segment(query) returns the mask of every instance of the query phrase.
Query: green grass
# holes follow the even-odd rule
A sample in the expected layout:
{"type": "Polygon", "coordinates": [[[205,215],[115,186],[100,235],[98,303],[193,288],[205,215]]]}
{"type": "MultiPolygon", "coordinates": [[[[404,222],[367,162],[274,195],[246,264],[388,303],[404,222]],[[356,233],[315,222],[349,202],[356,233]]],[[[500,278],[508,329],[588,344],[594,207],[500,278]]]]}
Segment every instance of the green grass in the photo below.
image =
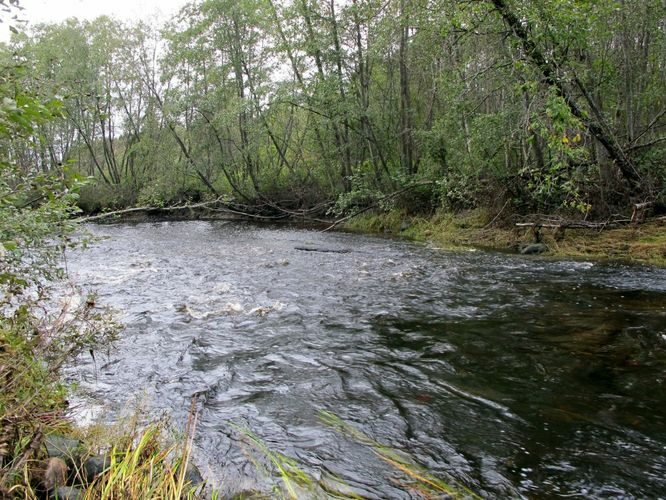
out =
{"type": "MultiPolygon", "coordinates": [[[[323,411],[319,413],[320,421],[340,433],[344,437],[369,448],[378,459],[389,465],[393,472],[386,480],[401,489],[427,500],[445,497],[455,499],[481,499],[473,491],[451,478],[446,480],[436,477],[408,456],[376,441],[330,412],[323,411]]],[[[235,429],[250,448],[246,454],[260,472],[267,477],[278,480],[280,484],[275,486],[270,498],[280,498],[293,500],[304,497],[313,498],[343,498],[356,499],[361,498],[341,478],[331,476],[332,482],[317,479],[307,473],[297,461],[281,453],[271,450],[259,437],[246,427],[238,426],[232,423],[231,427],[235,429]]]]}
{"type": "Polygon", "coordinates": [[[165,441],[163,424],[154,423],[141,431],[124,436],[109,452],[109,467],[83,491],[83,499],[108,500],[129,498],[146,500],[157,498],[168,499],[195,498],[201,495],[201,488],[197,485],[191,485],[185,478],[191,452],[191,437],[187,437],[182,443],[169,444],[165,441]]]}
{"type": "Polygon", "coordinates": [[[468,488],[451,479],[445,481],[436,477],[404,453],[400,453],[395,450],[372,439],[356,428],[330,412],[323,411],[319,414],[321,421],[345,436],[372,449],[375,455],[390,466],[399,474],[399,478],[393,481],[405,491],[417,492],[422,498],[429,499],[441,498],[445,494],[448,498],[459,499],[477,499],[481,498],[468,488]]]}
{"type": "MultiPolygon", "coordinates": [[[[347,222],[344,227],[351,231],[389,234],[429,243],[435,247],[447,250],[458,250],[473,247],[515,252],[520,244],[533,243],[531,228],[520,228],[507,221],[494,221],[494,216],[483,210],[473,210],[457,214],[443,212],[430,217],[410,217],[399,211],[370,213],[363,214],[347,222]]],[[[548,256],[560,258],[575,258],[608,259],[666,267],[666,220],[656,220],[636,225],[630,224],[605,230],[575,229],[566,229],[563,238],[557,235],[554,229],[545,228],[541,231],[544,243],[549,247],[548,256]]]]}
{"type": "Polygon", "coordinates": [[[281,453],[272,450],[255,434],[249,428],[230,424],[242,436],[244,440],[251,448],[247,455],[257,469],[263,474],[270,477],[277,477],[282,484],[275,486],[272,497],[296,500],[306,493],[315,494],[318,489],[317,482],[302,469],[297,461],[281,453]],[[263,462],[262,458],[267,460],[267,464],[263,462]]]}

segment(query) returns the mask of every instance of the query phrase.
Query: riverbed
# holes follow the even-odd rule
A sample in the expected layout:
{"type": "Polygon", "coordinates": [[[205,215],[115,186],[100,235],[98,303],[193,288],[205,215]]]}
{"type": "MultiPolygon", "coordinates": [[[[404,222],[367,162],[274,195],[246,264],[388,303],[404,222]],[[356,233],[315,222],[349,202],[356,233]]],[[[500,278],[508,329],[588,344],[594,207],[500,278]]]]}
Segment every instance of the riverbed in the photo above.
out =
{"type": "Polygon", "coordinates": [[[376,455],[368,444],[344,435],[321,420],[321,411],[331,412],[375,441],[410,456],[434,475],[457,481],[484,497],[658,497],[666,494],[666,269],[584,261],[556,261],[543,258],[476,251],[448,252],[401,240],[218,220],[87,226],[98,239],[86,250],[68,255],[68,270],[73,280],[98,294],[97,304],[114,308],[125,327],[116,346],[108,352],[82,356],[67,372],[88,404],[101,408],[102,418],[111,420],[139,404],[170,414],[175,422],[184,423],[193,396],[197,394],[199,411],[195,460],[207,479],[228,495],[249,490],[270,491],[272,478],[257,468],[241,428],[254,433],[269,449],[295,459],[308,474],[330,487],[333,482],[367,498],[415,498],[392,467],[376,455]]]}

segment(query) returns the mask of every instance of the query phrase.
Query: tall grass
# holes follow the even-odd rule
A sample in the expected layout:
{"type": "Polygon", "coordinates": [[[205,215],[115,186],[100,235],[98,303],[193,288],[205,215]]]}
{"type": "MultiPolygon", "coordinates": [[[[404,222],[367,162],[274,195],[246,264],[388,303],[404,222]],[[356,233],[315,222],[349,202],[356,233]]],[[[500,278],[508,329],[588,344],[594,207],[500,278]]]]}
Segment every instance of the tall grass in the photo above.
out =
{"type": "MultiPolygon", "coordinates": [[[[378,458],[393,468],[395,475],[386,480],[415,497],[427,500],[443,498],[480,500],[482,498],[465,486],[450,478],[446,481],[436,477],[405,454],[399,452],[372,439],[350,424],[330,412],[323,411],[318,415],[321,421],[346,437],[371,449],[378,458]]],[[[340,489],[333,490],[328,486],[305,471],[297,461],[281,453],[271,450],[263,440],[246,427],[236,425],[232,423],[231,427],[240,433],[244,442],[250,445],[252,450],[247,456],[261,473],[280,479],[281,487],[274,488],[271,498],[281,498],[293,500],[304,498],[344,498],[357,499],[361,498],[341,479],[337,477],[332,478],[340,489]]]]}
{"type": "Polygon", "coordinates": [[[395,469],[402,477],[393,481],[400,487],[418,494],[422,498],[429,499],[439,498],[443,495],[455,499],[482,499],[468,488],[450,479],[448,482],[434,476],[423,467],[406,455],[395,450],[372,439],[353,426],[332,413],[322,410],[319,415],[320,420],[334,429],[357,442],[370,447],[378,458],[385,462],[395,469]]]}
{"type": "Polygon", "coordinates": [[[91,500],[140,499],[170,499],[197,498],[203,495],[203,485],[192,485],[186,477],[191,458],[193,440],[197,422],[196,397],[192,403],[184,436],[175,443],[170,444],[166,436],[166,423],[162,421],[151,424],[140,430],[133,430],[123,435],[112,448],[108,456],[109,460],[107,469],[89,485],[83,493],[83,498],[91,500]]]}

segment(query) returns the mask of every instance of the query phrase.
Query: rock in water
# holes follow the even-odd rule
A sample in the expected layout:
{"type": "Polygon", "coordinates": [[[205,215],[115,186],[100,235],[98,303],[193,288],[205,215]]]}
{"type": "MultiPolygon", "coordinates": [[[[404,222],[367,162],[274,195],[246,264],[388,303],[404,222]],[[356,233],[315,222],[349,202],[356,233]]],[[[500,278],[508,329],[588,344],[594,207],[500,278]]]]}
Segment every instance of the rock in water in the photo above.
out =
{"type": "Polygon", "coordinates": [[[110,458],[102,456],[92,456],[85,460],[82,466],[84,476],[87,484],[92,483],[96,478],[98,476],[102,474],[110,464],[110,458]]]}
{"type": "Polygon", "coordinates": [[[190,483],[192,487],[197,487],[205,483],[205,481],[200,472],[198,468],[193,464],[189,462],[185,472],[185,481],[190,483]]]}
{"type": "Polygon", "coordinates": [[[531,244],[521,248],[520,253],[525,255],[529,255],[540,254],[545,252],[549,249],[545,244],[541,243],[531,244]]]}

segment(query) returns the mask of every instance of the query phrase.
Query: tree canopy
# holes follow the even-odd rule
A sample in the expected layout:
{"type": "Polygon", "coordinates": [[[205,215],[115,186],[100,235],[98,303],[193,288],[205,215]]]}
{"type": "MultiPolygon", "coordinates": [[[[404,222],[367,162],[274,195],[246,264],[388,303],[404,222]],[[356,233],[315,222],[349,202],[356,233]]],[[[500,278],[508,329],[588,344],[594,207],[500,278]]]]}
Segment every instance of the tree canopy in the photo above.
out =
{"type": "Polygon", "coordinates": [[[509,201],[517,211],[565,211],[602,216],[627,206],[628,201],[664,201],[666,170],[666,7],[661,0],[585,1],[461,0],[326,0],[206,0],[189,3],[166,26],[157,27],[105,18],[34,26],[1,50],[5,67],[21,67],[21,86],[38,96],[57,96],[60,102],[58,119],[38,124],[30,143],[10,146],[18,166],[51,172],[69,164],[95,181],[83,190],[80,205],[89,211],[141,203],[160,205],[215,196],[269,211],[324,212],[332,207],[340,212],[373,203],[406,186],[416,185],[410,196],[394,199],[410,211],[502,206],[509,201]]]}

